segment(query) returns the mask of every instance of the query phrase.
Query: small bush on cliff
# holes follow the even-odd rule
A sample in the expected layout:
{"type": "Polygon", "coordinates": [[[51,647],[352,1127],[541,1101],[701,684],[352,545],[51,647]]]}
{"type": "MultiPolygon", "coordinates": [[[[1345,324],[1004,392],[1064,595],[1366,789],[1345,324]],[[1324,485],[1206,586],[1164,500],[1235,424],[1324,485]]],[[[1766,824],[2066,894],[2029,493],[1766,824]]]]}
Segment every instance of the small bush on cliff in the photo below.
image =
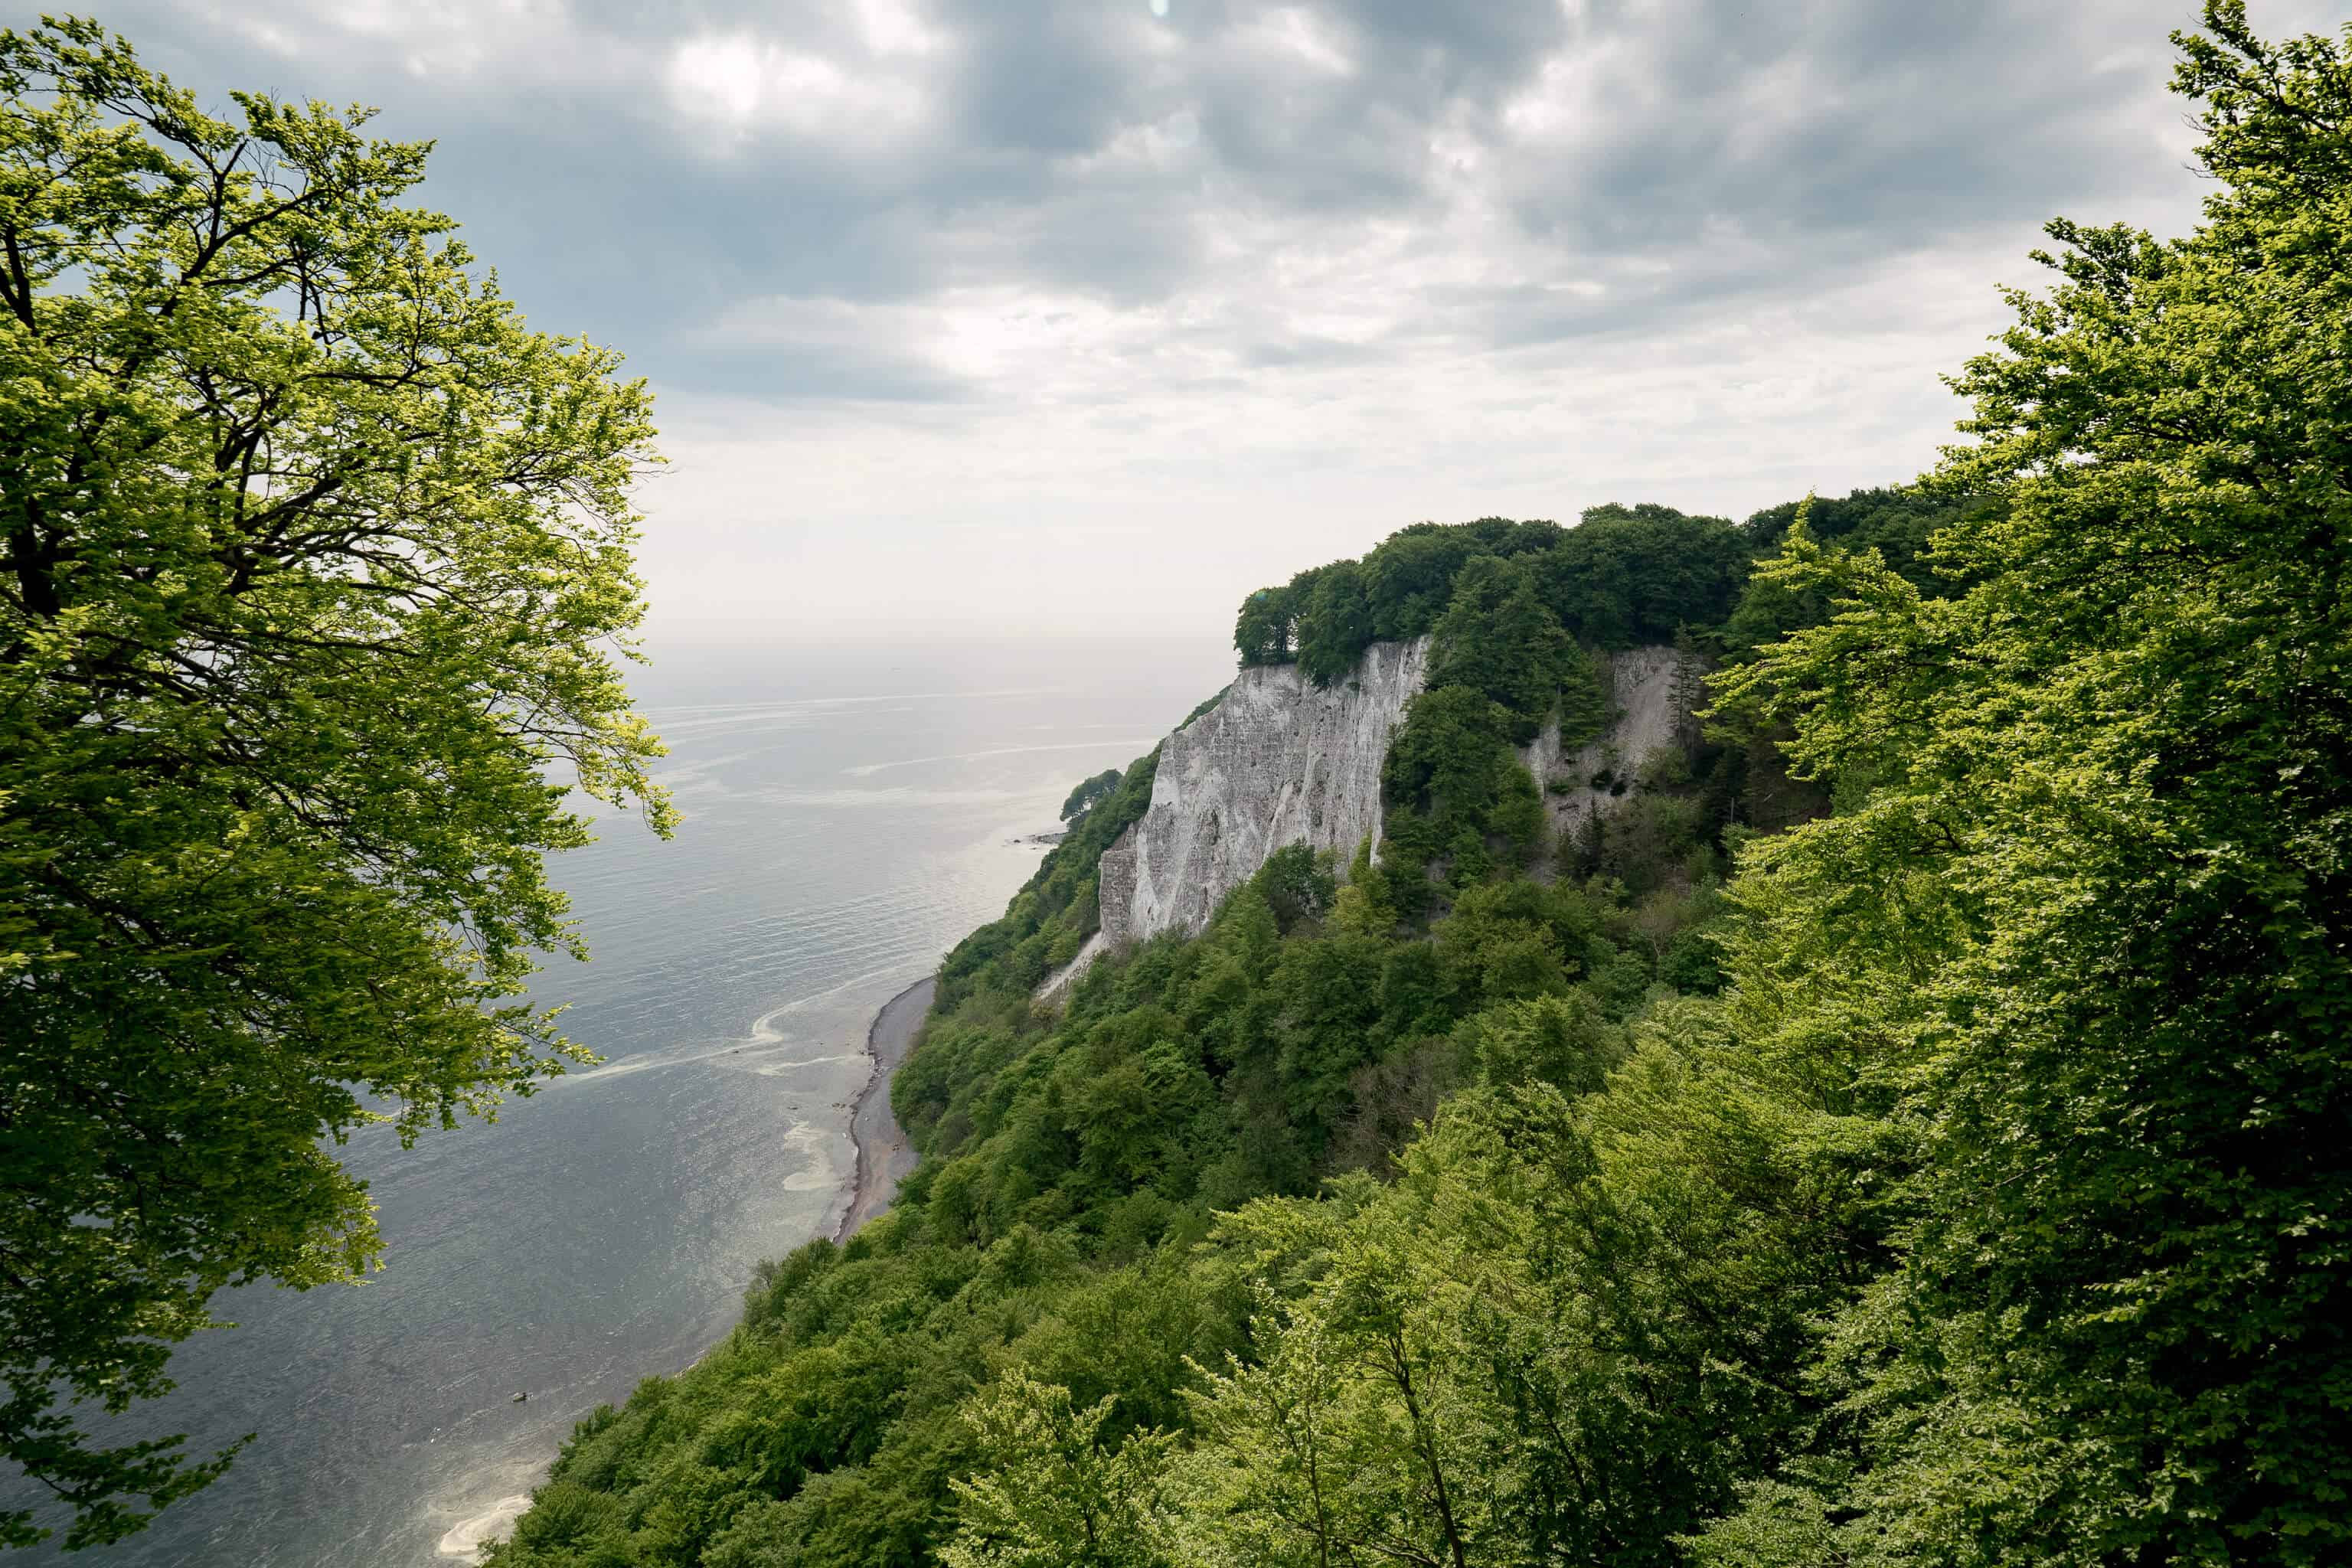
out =
{"type": "Polygon", "coordinates": [[[1081,782],[1066,799],[1059,812],[1059,819],[1066,823],[1087,812],[1116,788],[1122,776],[1122,771],[1114,767],[1081,782]]]}

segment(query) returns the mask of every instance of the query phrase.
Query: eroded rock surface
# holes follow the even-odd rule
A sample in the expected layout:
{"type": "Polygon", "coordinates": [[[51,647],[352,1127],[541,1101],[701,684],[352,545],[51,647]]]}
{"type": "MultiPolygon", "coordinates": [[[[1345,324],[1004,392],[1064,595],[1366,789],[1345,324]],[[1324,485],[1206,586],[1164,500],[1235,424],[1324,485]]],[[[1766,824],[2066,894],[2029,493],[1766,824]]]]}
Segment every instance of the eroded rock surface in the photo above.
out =
{"type": "Polygon", "coordinates": [[[1244,668],[1218,706],[1169,737],[1162,749],[1150,809],[1101,858],[1099,900],[1106,941],[1121,946],[1171,930],[1197,934],[1223,898],[1254,873],[1275,849],[1299,843],[1349,858],[1368,836],[1377,845],[1381,824],[1381,774],[1391,732],[1426,677],[1428,638],[1370,647],[1351,678],[1319,690],[1293,666],[1244,668]]]}
{"type": "Polygon", "coordinates": [[[1572,842],[1587,819],[1604,813],[1624,798],[1643,764],[1657,752],[1693,741],[1690,708],[1700,701],[1697,668],[1686,669],[1673,646],[1644,646],[1610,656],[1615,718],[1606,733],[1564,756],[1556,716],[1520,754],[1544,793],[1555,842],[1572,842]],[[1562,793],[1549,788],[1555,779],[1571,786],[1562,793]]]}
{"type": "MultiPolygon", "coordinates": [[[[1368,836],[1377,847],[1381,826],[1381,775],[1390,740],[1408,701],[1425,684],[1429,639],[1373,645],[1350,679],[1319,690],[1292,665],[1243,669],[1218,706],[1170,736],[1163,744],[1150,808],[1099,858],[1100,927],[1072,961],[1037,989],[1041,1001],[1059,995],[1101,952],[1173,930],[1197,935],[1225,896],[1254,874],[1276,849],[1298,842],[1349,858],[1368,836]]],[[[1572,787],[1545,795],[1556,836],[1576,833],[1584,818],[1612,809],[1644,759],[1685,739],[1696,670],[1685,671],[1672,647],[1643,647],[1612,657],[1615,720],[1604,736],[1564,757],[1556,720],[1521,754],[1541,787],[1559,778],[1572,787]]]]}

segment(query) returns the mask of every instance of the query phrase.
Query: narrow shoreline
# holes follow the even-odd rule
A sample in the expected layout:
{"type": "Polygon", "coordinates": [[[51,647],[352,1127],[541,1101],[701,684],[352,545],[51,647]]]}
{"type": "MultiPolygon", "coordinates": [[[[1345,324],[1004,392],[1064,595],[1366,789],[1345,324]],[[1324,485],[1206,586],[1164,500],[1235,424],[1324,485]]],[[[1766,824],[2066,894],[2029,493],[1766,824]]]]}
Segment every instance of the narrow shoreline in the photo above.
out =
{"type": "Polygon", "coordinates": [[[861,1225],[887,1209],[904,1176],[911,1170],[915,1157],[891,1111],[889,1091],[892,1079],[930,1008],[937,984],[936,974],[917,981],[881,1007],[869,1028],[866,1046],[873,1063],[869,1078],[854,1102],[850,1125],[855,1158],[848,1202],[830,1237],[836,1243],[845,1241],[861,1225]]]}
{"type": "MultiPolygon", "coordinates": [[[[836,1244],[847,1239],[861,1225],[886,1210],[916,1158],[890,1109],[890,1082],[929,1010],[939,977],[931,974],[915,983],[886,1003],[869,1026],[866,1047],[873,1062],[867,1081],[853,1102],[850,1129],[856,1156],[846,1206],[829,1235],[836,1244]]],[[[500,1498],[485,1511],[452,1524],[436,1543],[437,1555],[458,1563],[478,1563],[482,1545],[492,1538],[504,1538],[532,1500],[528,1492],[500,1498]]],[[[684,1368],[689,1371],[712,1352],[707,1348],[684,1368]]]]}

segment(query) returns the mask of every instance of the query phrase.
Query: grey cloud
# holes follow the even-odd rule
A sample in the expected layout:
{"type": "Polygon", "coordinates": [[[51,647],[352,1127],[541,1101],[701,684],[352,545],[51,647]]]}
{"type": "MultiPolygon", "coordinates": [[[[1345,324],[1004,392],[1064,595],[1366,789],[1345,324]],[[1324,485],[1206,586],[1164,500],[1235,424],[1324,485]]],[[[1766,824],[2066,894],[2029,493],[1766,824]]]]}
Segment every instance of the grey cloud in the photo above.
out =
{"type": "Polygon", "coordinates": [[[1349,342],[1333,339],[1299,336],[1249,344],[1241,353],[1242,363],[1255,370],[1309,366],[1328,368],[1377,363],[1384,357],[1378,345],[1349,342]]]}
{"type": "Polygon", "coordinates": [[[2153,87],[2145,71],[2089,72],[2088,63],[2118,44],[2147,46],[2159,33],[2141,17],[2042,5],[1887,7],[1872,0],[1809,7],[1802,27],[1678,28],[1629,51],[1607,85],[1643,105],[1574,146],[1565,165],[1517,171],[1520,209],[1532,227],[1607,251],[1675,241],[1703,219],[1786,240],[1860,231],[1897,246],[1990,220],[2043,215],[2053,196],[2083,195],[2145,175],[2148,141],[2121,110],[2153,87]],[[1757,102],[1751,84],[1761,79],[1778,83],[1768,102],[1757,102]]]}
{"type": "MultiPolygon", "coordinates": [[[[383,104],[385,133],[439,139],[429,197],[457,215],[537,321],[615,342],[660,381],[753,396],[940,399],[959,395],[958,375],[900,344],[730,345],[709,328],[756,298],[918,305],[959,287],[1057,289],[1126,309],[1209,294],[1231,307],[1230,366],[1269,373],[1377,358],[1384,341],[1494,347],[1655,330],[1760,297],[1784,298],[1963,237],[2071,209],[2096,218],[2173,173],[2147,111],[2183,4],[1823,0],[1802,5],[1317,0],[1294,14],[1236,0],[1176,0],[1161,22],[1139,0],[953,0],[918,8],[940,47],[910,66],[877,50],[851,5],[575,4],[544,52],[524,41],[478,71],[408,68],[402,46],[370,38],[298,0],[259,0],[237,15],[290,47],[277,54],[191,0],[130,0],[107,19],[208,97],[234,85],[383,104]],[[731,142],[670,101],[663,73],[672,47],[698,35],[738,31],[831,63],[855,86],[905,68],[923,92],[923,123],[898,137],[751,129],[731,142]],[[1272,258],[1223,255],[1221,234],[1270,246],[1347,242],[1382,225],[1418,227],[1423,263],[1480,261],[1484,281],[1402,276],[1385,294],[1397,320],[1362,342],[1270,328],[1250,310],[1272,258]],[[1570,128],[1547,136],[1512,115],[1562,68],[1584,100],[1557,104],[1570,128]],[[1448,257],[1448,224],[1468,200],[1502,225],[1458,243],[1500,247],[1477,258],[1448,257]],[[1183,114],[1197,138],[1167,156],[1122,155],[1126,142],[1183,114]],[[1550,286],[1579,279],[1605,286],[1586,298],[1550,286]],[[2130,68],[2089,68],[2120,50],[2130,68]]],[[[499,47],[488,7],[452,10],[450,27],[499,47]]]]}
{"type": "Polygon", "coordinates": [[[1034,184],[1037,179],[1035,160],[1095,151],[1127,121],[1152,87],[1136,46],[1150,23],[1141,7],[1008,1],[994,5],[973,3],[959,7],[949,29],[963,46],[963,55],[946,95],[953,137],[946,151],[951,164],[966,174],[993,167],[1000,176],[1034,184]]]}
{"type": "Polygon", "coordinates": [[[942,404],[964,401],[971,395],[968,384],[919,359],[878,344],[851,351],[842,346],[782,338],[775,342],[714,345],[701,350],[694,358],[696,391],[709,395],[778,403],[813,402],[942,404]]]}

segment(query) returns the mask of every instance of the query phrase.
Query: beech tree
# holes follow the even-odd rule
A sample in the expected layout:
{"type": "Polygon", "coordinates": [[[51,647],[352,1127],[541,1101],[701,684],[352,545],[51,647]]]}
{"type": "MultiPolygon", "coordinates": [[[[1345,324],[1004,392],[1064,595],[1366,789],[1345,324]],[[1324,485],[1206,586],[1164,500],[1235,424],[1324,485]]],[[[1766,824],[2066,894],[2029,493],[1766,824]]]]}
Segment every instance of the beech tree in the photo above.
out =
{"type": "MultiPolygon", "coordinates": [[[[641,613],[629,489],[653,455],[649,397],[608,349],[529,331],[439,216],[396,205],[424,175],[428,145],[363,138],[367,112],[241,93],[220,119],[90,23],[68,19],[0,36],[0,1450],[69,1510],[68,1547],[116,1540],[225,1468],[171,1439],[103,1447],[75,1419],[91,1401],[113,1412],[168,1389],[167,1361],[221,1287],[268,1279],[299,1288],[359,1278],[381,1251],[364,1189],[327,1152],[364,1123],[390,1121],[403,1141],[492,1108],[583,1057],[521,992],[537,952],[582,952],[541,857],[590,837],[568,789],[638,809],[666,833],[669,810],[644,771],[661,748],[629,708],[615,662],[641,613]]],[[[0,1514],[0,1544],[49,1534],[35,1512],[0,1514]]]]}
{"type": "Polygon", "coordinates": [[[1066,823],[1081,816],[1118,787],[1122,776],[1122,770],[1115,767],[1082,781],[1066,799],[1060,812],[1060,820],[1066,823]]]}
{"type": "Polygon", "coordinates": [[[1170,1437],[1163,1433],[1138,1435],[1117,1446],[1105,1442],[1102,1430],[1116,1402],[1108,1397],[1082,1411],[1075,1406],[1068,1390],[1015,1372],[974,1402],[967,1418],[992,1467],[987,1474],[951,1482],[960,1505],[959,1534],[939,1554],[946,1568],[1167,1568],[1167,1510],[1160,1492],[1170,1437]]]}
{"type": "Polygon", "coordinates": [[[1538,596],[1531,574],[1519,564],[1491,556],[1469,561],[1457,578],[1453,600],[1433,633],[1428,679],[1431,687],[1461,686],[1479,691],[1508,711],[1507,731],[1516,745],[1532,741],[1559,700],[1564,679],[1577,664],[1575,645],[1538,596]]]}
{"type": "Polygon", "coordinates": [[[1790,725],[1797,768],[1842,788],[1841,813],[1753,847],[1732,894],[1748,914],[1732,966],[1747,1005],[1788,998],[1782,1032],[1857,1052],[1855,1078],[1922,1131],[1905,1262],[1843,1320],[1822,1382],[1868,1419],[1858,1438],[1783,1475],[1724,1536],[1723,1563],[1816,1563],[1824,1539],[1853,1563],[2341,1563],[2352,1550],[2352,1342],[2347,1112],[2352,1089],[2352,34],[2264,43],[2236,0],[2208,0],[2202,33],[2179,33],[2176,89],[2198,101],[2213,193],[2189,237],[2053,222],[2048,292],[2011,291],[2017,322],[1953,382],[1975,409],[1938,477],[1948,492],[1989,500],[1937,535],[1931,555],[1969,590],[1929,598],[1874,550],[1838,554],[1799,534],[1767,571],[1787,598],[1818,593],[1835,611],[1723,680],[1724,703],[1790,725]],[[1884,945],[1820,962],[1824,942],[1876,930],[1884,945]]]}

